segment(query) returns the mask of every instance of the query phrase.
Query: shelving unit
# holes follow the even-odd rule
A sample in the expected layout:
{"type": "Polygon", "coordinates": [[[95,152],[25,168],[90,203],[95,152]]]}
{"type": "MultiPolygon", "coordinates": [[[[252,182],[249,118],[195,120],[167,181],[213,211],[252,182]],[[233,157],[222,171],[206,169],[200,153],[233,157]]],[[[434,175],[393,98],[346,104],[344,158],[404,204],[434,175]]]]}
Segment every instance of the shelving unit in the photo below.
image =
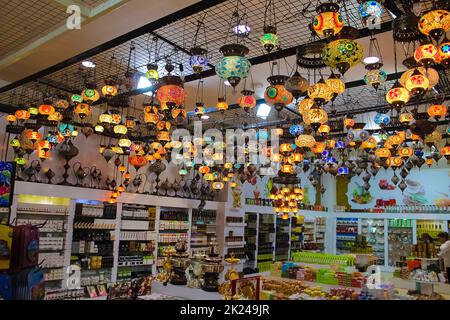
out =
{"type": "Polygon", "coordinates": [[[290,252],[290,256],[291,258],[293,252],[296,252],[301,250],[302,249],[303,239],[304,217],[299,215],[296,215],[291,217],[291,223],[290,252]]]}
{"type": "Polygon", "coordinates": [[[258,223],[258,237],[257,260],[257,267],[259,272],[263,272],[268,271],[275,258],[275,246],[274,248],[275,240],[275,214],[259,214],[258,223]]]}
{"type": "Polygon", "coordinates": [[[192,212],[191,239],[190,238],[191,255],[207,255],[210,243],[217,244],[217,229],[216,210],[203,210],[193,209],[192,212]]]}
{"type": "Polygon", "coordinates": [[[391,267],[400,267],[406,265],[406,257],[410,255],[413,243],[414,243],[413,234],[413,230],[414,226],[413,224],[413,220],[407,219],[389,219],[388,222],[388,265],[391,267]]]}
{"type": "Polygon", "coordinates": [[[336,223],[336,249],[338,254],[345,254],[351,252],[351,247],[355,244],[358,233],[358,218],[337,218],[336,223]]]}
{"type": "Polygon", "coordinates": [[[152,207],[132,204],[123,204],[122,207],[120,235],[119,238],[119,250],[117,276],[117,280],[127,280],[153,274],[153,268],[155,260],[156,238],[155,225],[156,227],[156,207],[152,207]]]}
{"type": "Polygon", "coordinates": [[[71,264],[76,264],[81,266],[81,286],[87,286],[105,284],[113,282],[113,271],[115,263],[115,250],[116,230],[118,226],[117,205],[104,204],[100,202],[90,202],[86,203],[80,202],[75,205],[75,214],[73,222],[72,248],[71,251],[71,264]]]}
{"type": "Polygon", "coordinates": [[[66,254],[68,249],[67,244],[67,231],[70,199],[66,198],[48,198],[26,195],[19,195],[15,212],[15,225],[24,225],[31,224],[39,227],[39,262],[44,274],[46,291],[60,290],[64,288],[66,254]]]}
{"type": "Polygon", "coordinates": [[[276,222],[276,231],[275,254],[275,261],[286,261],[289,259],[290,243],[290,219],[286,220],[281,218],[282,217],[277,217],[276,222]]]}
{"type": "Polygon", "coordinates": [[[367,242],[373,249],[373,254],[378,258],[377,263],[379,265],[385,265],[385,219],[361,219],[361,234],[366,238],[367,242]]]}
{"type": "Polygon", "coordinates": [[[249,271],[255,269],[257,260],[256,259],[257,251],[258,217],[258,213],[251,213],[247,212],[245,215],[245,222],[246,226],[244,232],[244,236],[246,244],[245,243],[244,251],[247,258],[247,263],[246,261],[245,267],[249,269],[249,271]]]}
{"type": "Polygon", "coordinates": [[[161,207],[158,222],[159,220],[158,238],[157,242],[158,246],[156,267],[162,267],[165,257],[164,250],[169,247],[174,247],[177,241],[181,240],[185,240],[190,247],[190,240],[191,220],[192,210],[180,208],[171,208],[161,207]]]}

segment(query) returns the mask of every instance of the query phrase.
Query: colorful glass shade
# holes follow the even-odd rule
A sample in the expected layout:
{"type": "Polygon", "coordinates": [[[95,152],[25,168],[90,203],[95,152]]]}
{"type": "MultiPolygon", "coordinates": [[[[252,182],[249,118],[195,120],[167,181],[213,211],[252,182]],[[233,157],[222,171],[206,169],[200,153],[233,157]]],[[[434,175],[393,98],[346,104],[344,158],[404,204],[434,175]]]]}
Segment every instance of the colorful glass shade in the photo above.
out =
{"type": "Polygon", "coordinates": [[[359,129],[352,129],[351,131],[350,129],[347,135],[348,140],[352,142],[362,142],[368,140],[370,136],[369,132],[365,130],[359,129]]]}
{"type": "Polygon", "coordinates": [[[326,125],[327,124],[323,124],[319,127],[318,132],[319,133],[325,135],[329,133],[331,129],[330,126],[326,125]]]}
{"type": "Polygon", "coordinates": [[[148,124],[151,124],[156,125],[156,123],[158,123],[160,119],[160,115],[157,113],[149,112],[145,112],[144,110],[144,122],[148,124]]]}
{"type": "Polygon", "coordinates": [[[441,150],[441,154],[447,158],[447,160],[450,159],[450,145],[448,144],[446,144],[441,150]]]}
{"type": "Polygon", "coordinates": [[[199,74],[204,68],[208,66],[207,50],[204,49],[199,47],[196,47],[191,49],[190,65],[194,71],[195,73],[199,74]]]}
{"type": "Polygon", "coordinates": [[[345,73],[349,68],[354,66],[361,62],[363,55],[364,51],[362,46],[356,41],[349,39],[340,39],[329,42],[324,48],[322,52],[322,59],[326,65],[332,68],[337,68],[341,74],[345,74],[345,73]]]}
{"type": "Polygon", "coordinates": [[[9,143],[10,147],[11,147],[15,149],[20,148],[21,146],[20,140],[16,137],[11,140],[10,141],[9,143]]]}
{"type": "Polygon", "coordinates": [[[24,131],[25,135],[25,137],[33,142],[33,143],[41,139],[42,137],[41,133],[38,131],[30,129],[24,131]]]}
{"type": "Polygon", "coordinates": [[[375,150],[375,156],[381,159],[387,159],[391,154],[390,150],[387,148],[379,148],[375,150]]]}
{"type": "Polygon", "coordinates": [[[315,104],[313,99],[307,98],[305,98],[298,103],[297,104],[297,111],[302,115],[307,113],[314,105],[315,104]]]}
{"type": "Polygon", "coordinates": [[[293,76],[288,79],[285,84],[286,90],[287,90],[292,93],[293,97],[297,99],[304,94],[305,94],[308,88],[309,84],[308,85],[308,80],[301,76],[299,72],[297,70],[293,75],[293,76]]]}
{"type": "Polygon", "coordinates": [[[58,99],[55,106],[56,106],[57,109],[66,109],[70,106],[69,102],[65,99],[61,98],[62,99],[58,99]]]}
{"type": "Polygon", "coordinates": [[[281,153],[286,155],[287,154],[291,152],[292,150],[292,144],[288,143],[284,143],[286,144],[281,144],[280,147],[280,151],[281,153]]]}
{"type": "Polygon", "coordinates": [[[169,141],[171,140],[170,136],[170,132],[168,131],[158,131],[157,134],[157,140],[160,141],[169,141]]]}
{"type": "Polygon", "coordinates": [[[401,157],[390,157],[386,160],[386,164],[390,167],[398,167],[402,165],[403,161],[401,157]]]}
{"type": "Polygon", "coordinates": [[[119,139],[118,143],[118,147],[119,146],[123,148],[129,148],[131,146],[132,142],[127,138],[121,138],[123,139],[119,139]]]}
{"type": "Polygon", "coordinates": [[[345,118],[343,122],[345,127],[348,129],[348,128],[352,128],[356,123],[354,119],[350,118],[345,118]]]}
{"type": "Polygon", "coordinates": [[[410,97],[409,91],[406,89],[402,87],[397,83],[387,92],[386,97],[387,102],[392,106],[398,109],[402,107],[409,101],[410,97]]]}
{"type": "Polygon", "coordinates": [[[418,25],[420,32],[425,35],[430,36],[437,40],[446,32],[450,29],[450,13],[445,10],[432,10],[422,16],[419,21],[418,25]]]}
{"type": "Polygon", "coordinates": [[[411,69],[409,69],[403,73],[399,80],[399,82],[402,86],[406,87],[406,82],[410,76],[414,73],[416,69],[418,69],[420,73],[426,77],[428,79],[429,83],[428,89],[430,89],[436,85],[439,81],[439,73],[434,69],[430,67],[426,68],[419,66],[419,67],[411,69]]]}
{"type": "Polygon", "coordinates": [[[47,151],[51,149],[51,145],[49,141],[47,140],[43,140],[38,143],[38,147],[45,151],[47,151]]]}
{"type": "Polygon", "coordinates": [[[325,83],[326,82],[322,80],[312,85],[308,88],[307,93],[309,98],[315,100],[313,101],[319,105],[322,105],[329,101],[333,98],[333,92],[331,88],[325,83]]]}
{"type": "Polygon", "coordinates": [[[320,142],[318,141],[310,148],[313,153],[316,154],[322,154],[322,153],[326,148],[326,143],[321,141],[320,142]]]}
{"type": "Polygon", "coordinates": [[[446,67],[448,67],[450,64],[450,41],[447,40],[440,44],[438,48],[441,61],[441,64],[446,67]]]}
{"type": "Polygon", "coordinates": [[[6,120],[10,123],[12,123],[16,121],[17,119],[15,115],[10,114],[6,116],[6,120]]]}
{"type": "Polygon", "coordinates": [[[181,106],[184,104],[187,94],[183,87],[177,85],[171,84],[167,84],[169,85],[164,85],[160,87],[157,91],[157,97],[162,105],[162,109],[169,107],[171,108],[177,106],[181,106]]]}
{"type": "Polygon", "coordinates": [[[287,90],[286,89],[284,85],[278,84],[276,85],[272,85],[266,88],[264,96],[266,103],[273,106],[281,106],[281,107],[289,105],[293,101],[293,97],[291,93],[287,90]]]}
{"type": "Polygon", "coordinates": [[[76,104],[77,103],[82,103],[83,101],[83,97],[81,95],[75,94],[71,96],[71,101],[76,104]]]}
{"type": "Polygon", "coordinates": [[[308,135],[302,134],[295,139],[295,144],[300,148],[312,148],[316,143],[316,141],[314,137],[310,135],[308,135]]]}
{"type": "Polygon", "coordinates": [[[362,142],[360,148],[363,149],[375,149],[377,145],[377,142],[374,137],[370,136],[367,140],[362,142]]]}
{"type": "Polygon", "coordinates": [[[172,114],[172,118],[174,119],[178,117],[185,118],[187,117],[187,113],[186,110],[180,108],[178,109],[173,109],[171,113],[172,114]]]}
{"type": "Polygon", "coordinates": [[[344,82],[334,74],[333,74],[326,80],[325,81],[326,85],[330,88],[334,95],[339,95],[344,93],[346,88],[344,82]]]}
{"type": "Polygon", "coordinates": [[[242,95],[238,100],[238,105],[242,108],[246,110],[253,109],[256,105],[256,99],[251,95],[242,95]]]}
{"type": "Polygon", "coordinates": [[[382,8],[381,4],[377,1],[363,1],[365,2],[360,3],[360,11],[362,18],[366,18],[370,16],[381,17],[383,11],[382,8]]]}
{"type": "Polygon", "coordinates": [[[112,97],[117,95],[118,91],[116,86],[112,85],[106,85],[102,87],[102,94],[107,97],[112,97]]]}
{"type": "Polygon", "coordinates": [[[429,80],[417,69],[415,69],[413,73],[408,77],[405,83],[405,87],[414,95],[418,95],[422,94],[428,89],[429,85],[429,80]]]}
{"type": "Polygon", "coordinates": [[[21,109],[19,110],[17,110],[14,114],[17,119],[22,120],[28,120],[30,118],[30,114],[29,111],[21,109]]]}
{"type": "Polygon", "coordinates": [[[289,133],[294,136],[296,136],[302,134],[304,131],[304,127],[300,125],[292,125],[289,129],[289,133]]]}
{"type": "Polygon", "coordinates": [[[382,69],[372,69],[374,70],[369,70],[365,76],[364,75],[364,80],[366,84],[371,86],[377,90],[381,84],[385,83],[385,82],[387,78],[387,73],[382,69]]]}
{"type": "Polygon", "coordinates": [[[292,165],[288,164],[283,164],[281,167],[281,171],[286,174],[294,174],[294,167],[292,165]]]}
{"type": "Polygon", "coordinates": [[[303,115],[303,117],[304,123],[313,126],[314,129],[318,129],[320,126],[328,121],[328,115],[326,111],[322,109],[318,108],[311,108],[307,113],[303,115]]]}
{"type": "Polygon", "coordinates": [[[156,68],[149,69],[146,73],[146,78],[150,80],[154,80],[156,81],[158,80],[160,76],[158,71],[156,66],[156,68]]]}
{"type": "Polygon", "coordinates": [[[94,89],[90,88],[88,89],[83,90],[81,95],[83,99],[83,101],[85,101],[88,103],[93,103],[99,100],[100,99],[100,95],[98,91],[94,89]]]}
{"type": "Polygon", "coordinates": [[[334,35],[339,33],[342,29],[344,25],[344,22],[339,12],[327,11],[329,12],[322,12],[317,15],[314,19],[313,24],[313,29],[319,36],[330,37],[334,35]]]}
{"type": "Polygon", "coordinates": [[[77,104],[74,110],[74,113],[78,115],[82,120],[88,116],[92,113],[92,110],[89,104],[85,103],[80,103],[78,104],[77,104]]]}
{"type": "Polygon", "coordinates": [[[126,126],[122,125],[115,125],[113,129],[114,133],[118,135],[124,135],[126,134],[128,130],[126,126]]]}
{"type": "Polygon", "coordinates": [[[213,182],[212,184],[212,188],[215,190],[222,190],[224,187],[224,183],[222,182],[213,182]]]}
{"type": "Polygon", "coordinates": [[[279,43],[279,36],[276,34],[275,30],[265,30],[268,31],[273,31],[271,32],[265,32],[264,35],[259,38],[261,45],[270,53],[274,48],[278,47],[279,43]]]}
{"type": "Polygon", "coordinates": [[[413,121],[414,121],[414,115],[408,112],[404,112],[399,115],[399,122],[403,124],[409,124],[413,121]]]}
{"type": "Polygon", "coordinates": [[[250,72],[251,64],[247,58],[243,56],[224,56],[219,62],[216,67],[216,72],[219,77],[224,81],[228,80],[230,84],[234,87],[242,80],[247,78],[250,72]]]}
{"type": "Polygon", "coordinates": [[[435,45],[434,45],[430,43],[429,44],[425,44],[418,47],[415,52],[414,55],[415,60],[419,63],[426,67],[429,67],[432,63],[441,61],[440,60],[440,58],[438,50],[435,45]]]}
{"type": "Polygon", "coordinates": [[[104,113],[99,116],[99,123],[104,124],[111,124],[112,120],[112,115],[108,113],[104,113]]]}
{"type": "Polygon", "coordinates": [[[374,118],[374,122],[378,125],[387,125],[389,124],[391,120],[389,114],[377,113],[374,118]]]}
{"type": "Polygon", "coordinates": [[[216,109],[222,112],[222,113],[228,109],[229,107],[228,103],[222,98],[220,98],[217,103],[216,105],[216,109]]]}
{"type": "Polygon", "coordinates": [[[403,147],[398,150],[398,155],[403,158],[406,159],[410,157],[414,154],[414,150],[410,147],[403,147]]]}
{"type": "Polygon", "coordinates": [[[195,114],[200,118],[205,112],[205,108],[202,106],[197,106],[194,110],[195,114]]]}
{"type": "Polygon", "coordinates": [[[51,105],[47,104],[42,104],[44,105],[40,105],[38,109],[39,113],[39,114],[48,116],[49,115],[55,112],[55,108],[51,105]]]}
{"type": "Polygon", "coordinates": [[[98,133],[103,133],[105,129],[102,125],[97,125],[94,127],[94,131],[98,133]]]}
{"type": "Polygon", "coordinates": [[[63,115],[61,113],[57,112],[53,112],[52,114],[48,115],[47,119],[50,121],[57,122],[62,120],[63,119],[63,115]]]}
{"type": "Polygon", "coordinates": [[[432,117],[438,118],[443,117],[446,115],[447,111],[447,107],[443,105],[437,104],[433,104],[435,105],[430,106],[427,111],[429,116],[432,117]]]}
{"type": "Polygon", "coordinates": [[[132,165],[137,169],[138,169],[148,164],[148,161],[145,156],[139,155],[133,155],[129,157],[128,162],[132,165]]]}

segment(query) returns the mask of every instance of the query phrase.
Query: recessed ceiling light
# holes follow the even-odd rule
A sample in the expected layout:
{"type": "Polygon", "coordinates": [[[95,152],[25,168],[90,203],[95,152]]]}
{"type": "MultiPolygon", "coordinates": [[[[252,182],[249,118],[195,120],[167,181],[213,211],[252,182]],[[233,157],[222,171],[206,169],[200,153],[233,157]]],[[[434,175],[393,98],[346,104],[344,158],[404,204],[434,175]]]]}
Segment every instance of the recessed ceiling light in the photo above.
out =
{"type": "Polygon", "coordinates": [[[210,119],[210,116],[205,114],[201,116],[201,119],[206,120],[210,119]]]}
{"type": "Polygon", "coordinates": [[[379,59],[381,58],[374,56],[371,57],[367,57],[363,59],[363,63],[366,64],[372,64],[377,63],[381,60],[379,59]]]}
{"type": "Polygon", "coordinates": [[[240,25],[236,25],[233,29],[234,33],[241,36],[248,36],[250,34],[251,30],[251,29],[248,25],[242,24],[238,24],[240,25]]]}
{"type": "MultiPolygon", "coordinates": [[[[141,76],[138,83],[137,89],[145,89],[151,87],[152,87],[152,83],[146,78],[147,77],[141,76]]],[[[145,95],[151,96],[153,95],[151,91],[150,91],[142,93],[145,95]]]]}
{"type": "Polygon", "coordinates": [[[230,86],[231,86],[230,82],[227,80],[225,80],[224,83],[225,85],[230,86]]]}
{"type": "Polygon", "coordinates": [[[271,107],[268,105],[264,103],[262,104],[260,104],[257,111],[257,116],[265,120],[267,118],[271,111],[271,107]]]}
{"type": "Polygon", "coordinates": [[[95,68],[96,66],[94,62],[86,60],[87,61],[83,61],[82,64],[84,67],[89,68],[95,68]]]}

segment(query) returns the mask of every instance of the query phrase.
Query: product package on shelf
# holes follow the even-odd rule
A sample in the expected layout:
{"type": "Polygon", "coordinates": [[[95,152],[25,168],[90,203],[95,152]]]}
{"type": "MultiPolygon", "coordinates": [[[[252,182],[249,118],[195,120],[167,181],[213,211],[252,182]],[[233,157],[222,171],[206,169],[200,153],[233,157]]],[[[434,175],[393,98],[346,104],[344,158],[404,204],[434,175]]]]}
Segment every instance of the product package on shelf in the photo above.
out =
{"type": "Polygon", "coordinates": [[[260,272],[264,272],[269,270],[271,265],[274,261],[275,227],[275,215],[271,214],[259,214],[258,238],[257,261],[257,267],[260,272]]]}
{"type": "Polygon", "coordinates": [[[132,279],[138,278],[152,274],[152,267],[155,261],[156,240],[157,234],[155,230],[156,208],[139,205],[129,204],[123,204],[122,211],[122,219],[120,235],[117,280],[132,279]]]}
{"type": "Polygon", "coordinates": [[[92,286],[101,285],[111,283],[112,276],[111,275],[114,262],[114,248],[117,208],[116,205],[97,203],[98,204],[77,203],[75,208],[74,227],[72,239],[71,264],[80,266],[81,270],[81,285],[85,287],[87,292],[93,292],[92,286]]]}
{"type": "Polygon", "coordinates": [[[212,210],[203,210],[193,209],[192,214],[192,220],[190,246],[192,255],[208,255],[208,247],[210,243],[217,244],[216,231],[216,211],[212,210]]]}
{"type": "Polygon", "coordinates": [[[361,234],[365,237],[367,242],[369,246],[371,246],[373,250],[373,254],[377,257],[377,265],[384,265],[385,261],[385,226],[384,219],[362,219],[361,224],[362,229],[361,230],[361,234]]]}
{"type": "Polygon", "coordinates": [[[291,217],[291,240],[290,247],[291,253],[296,252],[301,250],[303,246],[303,240],[304,220],[304,216],[299,215],[295,215],[291,217]]]}
{"type": "Polygon", "coordinates": [[[66,242],[71,240],[67,238],[67,230],[68,210],[70,203],[70,199],[66,198],[55,198],[42,196],[20,195],[16,211],[16,217],[15,222],[17,226],[28,226],[26,225],[36,226],[39,234],[38,255],[38,259],[43,277],[45,291],[52,290],[59,290],[63,287],[64,271],[64,265],[66,250],[66,242]]]}
{"type": "Polygon", "coordinates": [[[245,221],[246,225],[244,231],[244,236],[245,244],[244,249],[246,261],[245,264],[244,273],[253,273],[257,271],[255,271],[256,265],[256,261],[257,239],[257,221],[258,217],[257,213],[245,213],[245,221]]]}
{"type": "Polygon", "coordinates": [[[284,261],[288,260],[289,256],[289,243],[290,221],[277,216],[276,223],[277,223],[276,228],[276,233],[275,256],[275,261],[284,261]]]}
{"type": "Polygon", "coordinates": [[[388,262],[389,266],[394,267],[402,267],[407,265],[406,259],[410,255],[412,251],[413,237],[413,221],[406,219],[389,219],[388,222],[388,262]]]}
{"type": "Polygon", "coordinates": [[[336,252],[344,254],[345,253],[350,253],[356,242],[358,234],[358,218],[338,218],[336,221],[336,252]]]}

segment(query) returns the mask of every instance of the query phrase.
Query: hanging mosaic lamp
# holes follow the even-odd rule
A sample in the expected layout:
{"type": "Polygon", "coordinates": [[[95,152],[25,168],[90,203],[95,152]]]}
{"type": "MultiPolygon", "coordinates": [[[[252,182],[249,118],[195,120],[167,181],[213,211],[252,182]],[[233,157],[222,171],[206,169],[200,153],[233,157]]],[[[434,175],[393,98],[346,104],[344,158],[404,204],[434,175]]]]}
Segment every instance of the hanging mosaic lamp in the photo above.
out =
{"type": "Polygon", "coordinates": [[[304,134],[302,134],[295,139],[295,144],[300,148],[312,148],[316,143],[316,141],[314,137],[310,135],[304,134]]]}
{"type": "Polygon", "coordinates": [[[378,125],[383,126],[385,126],[389,124],[391,120],[389,115],[382,113],[377,113],[374,118],[374,122],[378,125]]]}
{"type": "Polygon", "coordinates": [[[245,110],[247,112],[249,112],[249,110],[254,108],[256,105],[256,100],[254,96],[253,97],[254,92],[250,90],[244,90],[240,93],[242,94],[240,98],[239,98],[237,102],[239,106],[245,110]]]}
{"type": "Polygon", "coordinates": [[[440,62],[440,58],[438,50],[434,44],[428,43],[429,44],[424,44],[418,47],[415,52],[414,55],[415,60],[419,63],[425,67],[429,67],[435,62],[440,62]]]}
{"type": "Polygon", "coordinates": [[[314,100],[309,98],[304,98],[304,99],[297,103],[297,111],[302,115],[306,113],[312,108],[315,104],[314,100]]]}
{"type": "Polygon", "coordinates": [[[57,101],[55,105],[56,109],[63,110],[65,110],[69,108],[70,104],[67,97],[64,95],[59,95],[57,101]]]}
{"type": "Polygon", "coordinates": [[[333,93],[333,99],[334,99],[339,95],[343,94],[345,92],[346,86],[345,88],[345,83],[341,80],[339,76],[332,72],[330,76],[325,82],[332,91],[333,93]]]}
{"type": "Polygon", "coordinates": [[[308,87],[308,80],[301,76],[299,72],[297,70],[286,82],[285,86],[288,91],[292,94],[295,99],[299,99],[302,96],[306,94],[308,87]]]}
{"type": "Polygon", "coordinates": [[[308,96],[311,100],[312,98],[316,104],[320,106],[321,106],[332,100],[334,94],[332,90],[326,83],[322,78],[316,83],[312,85],[308,88],[308,96]]]}
{"type": "Polygon", "coordinates": [[[305,123],[305,124],[310,125],[316,132],[320,126],[328,121],[328,115],[326,111],[322,109],[317,107],[312,107],[307,113],[303,115],[303,119],[305,123]]]}
{"type": "Polygon", "coordinates": [[[200,74],[208,65],[208,60],[207,55],[208,51],[207,50],[200,47],[195,47],[190,50],[191,55],[190,60],[190,65],[196,74],[200,74]]]}
{"type": "Polygon", "coordinates": [[[335,3],[328,2],[322,4],[317,7],[316,11],[318,15],[315,16],[313,23],[313,29],[316,33],[318,35],[322,37],[330,37],[335,35],[339,33],[342,29],[344,25],[344,22],[339,12],[339,6],[335,3]]]}
{"type": "Polygon", "coordinates": [[[426,92],[429,86],[429,82],[428,78],[424,75],[416,68],[413,73],[409,76],[405,83],[405,85],[406,89],[410,91],[413,95],[421,95],[426,92]]]}
{"type": "Polygon", "coordinates": [[[439,81],[439,74],[435,69],[430,67],[426,68],[421,66],[415,66],[418,64],[414,64],[416,65],[410,69],[409,69],[403,73],[399,80],[399,82],[402,86],[406,87],[406,82],[415,71],[416,69],[423,75],[428,79],[429,84],[427,89],[430,89],[434,87],[439,81]]]}
{"type": "Polygon", "coordinates": [[[216,109],[220,111],[223,114],[227,109],[228,111],[229,106],[227,102],[226,103],[225,98],[219,98],[217,103],[216,105],[216,109]]]}
{"type": "MultiPolygon", "coordinates": [[[[383,69],[379,68],[375,68],[373,69],[368,69],[368,71],[364,77],[364,81],[366,84],[372,86],[377,91],[380,86],[380,85],[384,84],[387,78],[387,74],[383,69]]],[[[366,69],[369,68],[367,67],[371,68],[371,66],[367,64],[366,69]]]]}
{"type": "Polygon", "coordinates": [[[283,108],[292,103],[293,99],[292,94],[285,88],[285,84],[288,79],[290,79],[286,76],[280,75],[270,76],[267,80],[270,84],[265,91],[264,97],[267,104],[274,106],[277,111],[281,111],[283,108]]]}
{"type": "Polygon", "coordinates": [[[89,104],[91,104],[99,100],[100,99],[100,95],[98,91],[95,89],[95,85],[91,84],[89,84],[86,89],[83,90],[81,94],[83,101],[89,104]]]}
{"type": "Polygon", "coordinates": [[[322,58],[325,64],[331,68],[337,68],[342,75],[343,75],[352,67],[356,65],[362,61],[364,51],[362,45],[356,41],[351,39],[338,39],[328,43],[328,44],[324,46],[322,53],[322,58]]]}
{"type": "Polygon", "coordinates": [[[386,95],[386,99],[389,104],[397,109],[400,109],[409,101],[410,97],[409,91],[401,86],[398,81],[396,81],[392,88],[388,91],[386,95]]]}
{"type": "Polygon", "coordinates": [[[427,112],[430,117],[430,118],[434,118],[436,119],[444,117],[447,113],[447,107],[443,105],[439,104],[433,104],[435,105],[431,105],[428,109],[427,112]]]}
{"type": "MultiPolygon", "coordinates": [[[[450,12],[446,10],[436,9],[437,10],[432,10],[424,14],[420,19],[418,23],[418,26],[421,33],[427,36],[431,36],[435,41],[439,41],[443,34],[450,30],[450,12]]],[[[436,4],[440,3],[437,0],[436,4]]]]}
{"type": "Polygon", "coordinates": [[[279,43],[279,38],[277,34],[277,30],[276,27],[272,26],[265,26],[263,31],[264,35],[259,38],[261,44],[268,53],[270,53],[274,48],[278,47],[279,43]]]}
{"type": "Polygon", "coordinates": [[[160,79],[158,90],[157,88],[157,97],[161,104],[161,108],[164,110],[168,110],[170,111],[176,107],[184,105],[187,94],[183,87],[183,81],[179,76],[168,75],[160,79]]]}
{"type": "Polygon", "coordinates": [[[249,51],[249,49],[243,45],[239,44],[231,44],[220,47],[220,51],[224,56],[219,62],[216,67],[216,74],[223,80],[229,82],[231,86],[235,88],[240,82],[242,80],[247,78],[250,72],[251,64],[245,56],[249,51]]]}
{"type": "Polygon", "coordinates": [[[367,18],[372,16],[377,17],[381,17],[383,10],[381,4],[377,1],[366,1],[358,0],[359,4],[360,2],[360,7],[359,7],[362,18],[367,18]]]}
{"type": "Polygon", "coordinates": [[[111,79],[107,79],[109,80],[105,80],[105,84],[102,88],[102,94],[107,98],[111,98],[117,95],[118,91],[118,90],[115,84],[115,81],[111,79]]]}
{"type": "Polygon", "coordinates": [[[92,110],[89,104],[85,103],[80,103],[78,104],[77,104],[74,110],[74,113],[79,116],[81,120],[83,120],[92,113],[92,110]]]}
{"type": "Polygon", "coordinates": [[[54,113],[55,112],[55,108],[51,105],[51,101],[50,100],[46,100],[43,104],[38,107],[38,111],[40,115],[47,116],[48,116],[54,113]]]}
{"type": "Polygon", "coordinates": [[[149,63],[147,66],[146,78],[152,82],[154,82],[158,81],[160,76],[158,70],[158,65],[155,63],[149,63]]]}
{"type": "Polygon", "coordinates": [[[447,68],[450,66],[450,39],[449,41],[446,37],[438,47],[439,54],[440,58],[441,64],[442,65],[447,68]]]}
{"type": "Polygon", "coordinates": [[[76,104],[84,102],[83,101],[83,97],[81,95],[77,94],[73,94],[71,97],[71,99],[72,103],[76,104]]]}

